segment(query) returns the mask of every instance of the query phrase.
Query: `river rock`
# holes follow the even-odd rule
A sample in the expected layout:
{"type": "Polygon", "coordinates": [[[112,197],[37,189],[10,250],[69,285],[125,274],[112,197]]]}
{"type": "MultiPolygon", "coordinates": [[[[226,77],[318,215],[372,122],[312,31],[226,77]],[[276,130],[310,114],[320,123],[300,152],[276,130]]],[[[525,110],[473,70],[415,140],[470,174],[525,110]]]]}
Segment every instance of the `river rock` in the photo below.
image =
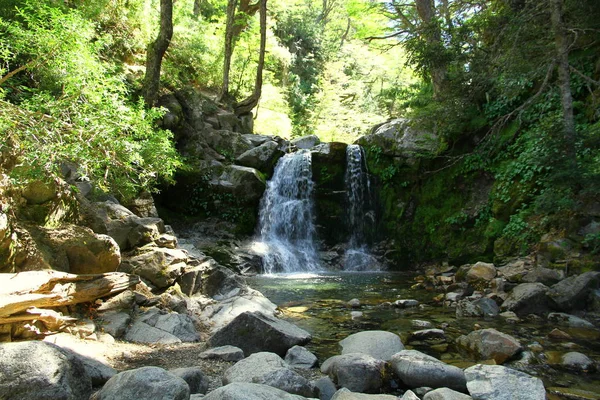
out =
{"type": "Polygon", "coordinates": [[[393,333],[384,331],[363,331],[349,336],[338,343],[342,348],[341,354],[358,353],[366,354],[379,360],[389,361],[394,354],[404,349],[404,347],[399,336],[393,333]]]}
{"type": "Polygon", "coordinates": [[[479,364],[468,368],[464,371],[467,381],[467,387],[469,392],[473,399],[478,400],[490,399],[497,400],[539,400],[547,398],[544,386],[541,380],[528,374],[505,367],[497,365],[483,365],[479,364]]]}
{"type": "Polygon", "coordinates": [[[584,354],[577,352],[571,352],[564,354],[561,358],[561,366],[565,367],[565,368],[577,371],[586,372],[592,371],[596,369],[595,362],[584,354]]]}
{"type": "Polygon", "coordinates": [[[452,390],[448,388],[439,388],[425,394],[422,400],[471,400],[472,398],[471,396],[452,390]]]}
{"type": "Polygon", "coordinates": [[[409,341],[418,341],[439,340],[446,340],[445,332],[441,329],[425,329],[417,331],[411,333],[409,337],[409,341]]]}
{"type": "Polygon", "coordinates": [[[548,311],[548,301],[547,297],[548,287],[541,283],[524,283],[515,287],[502,304],[501,309],[504,311],[510,311],[514,312],[519,316],[523,316],[531,314],[541,315],[548,311]]]}
{"type": "Polygon", "coordinates": [[[334,394],[331,400],[395,400],[398,398],[392,395],[378,394],[368,394],[358,393],[352,392],[346,388],[341,388],[334,394]]]}
{"type": "Polygon", "coordinates": [[[268,141],[259,146],[249,150],[240,155],[236,160],[236,163],[243,166],[257,169],[266,173],[272,173],[274,166],[279,158],[284,154],[279,148],[279,144],[274,141],[268,141]]]}
{"type": "Polygon", "coordinates": [[[226,361],[238,361],[244,359],[244,354],[243,350],[234,346],[226,345],[206,350],[200,354],[200,358],[205,359],[220,359],[226,361]]]}
{"type": "Polygon", "coordinates": [[[253,168],[245,167],[237,165],[228,165],[223,167],[218,175],[213,178],[209,183],[211,189],[220,194],[231,195],[239,202],[245,204],[257,204],[265,191],[266,187],[264,178],[259,171],[253,168]]]}
{"type": "Polygon", "coordinates": [[[184,251],[177,249],[170,249],[150,246],[138,249],[135,253],[125,255],[118,271],[140,276],[158,288],[162,289],[172,285],[175,281],[182,273],[188,259],[187,255],[184,251]]]}
{"type": "Polygon", "coordinates": [[[286,368],[283,368],[268,372],[259,377],[253,378],[253,383],[265,384],[285,391],[286,392],[312,398],[317,396],[318,392],[315,386],[305,378],[294,371],[286,368]]]}
{"type": "Polygon", "coordinates": [[[185,380],[161,368],[149,366],[122,372],[116,375],[105,384],[101,391],[96,394],[93,400],[122,400],[126,399],[147,400],[187,400],[190,396],[190,388],[185,380]]]}
{"type": "Polygon", "coordinates": [[[336,386],[331,379],[327,376],[320,378],[314,382],[314,386],[319,390],[319,400],[330,400],[336,392],[337,390],[336,386]]]}
{"type": "Polygon", "coordinates": [[[578,328],[595,329],[595,327],[593,324],[586,320],[576,316],[564,313],[549,313],[547,317],[548,321],[556,323],[563,326],[578,328]]]}
{"type": "Polygon", "coordinates": [[[92,392],[92,383],[84,365],[79,358],[71,352],[49,343],[34,341],[27,342],[7,343],[0,344],[0,398],[10,399],[47,400],[77,400],[89,398],[92,392]]]}
{"type": "Polygon", "coordinates": [[[564,279],[564,272],[554,269],[547,268],[541,267],[537,267],[525,275],[522,280],[523,282],[532,283],[538,282],[543,284],[549,286],[553,285],[564,279]]]}
{"type": "Polygon", "coordinates": [[[577,276],[573,276],[565,279],[550,288],[547,294],[556,309],[567,312],[577,308],[579,309],[583,308],[591,290],[597,289],[600,283],[600,272],[592,271],[577,276]]]}
{"type": "Polygon", "coordinates": [[[178,368],[170,370],[169,372],[174,375],[179,377],[185,381],[188,385],[190,389],[190,393],[193,394],[199,393],[204,394],[207,392],[209,385],[209,380],[205,375],[200,367],[189,367],[185,368],[178,368]]]}
{"type": "Polygon", "coordinates": [[[148,310],[139,316],[139,321],[147,324],[152,327],[168,333],[178,338],[183,342],[195,342],[199,340],[199,336],[194,326],[192,319],[187,315],[181,314],[174,312],[171,313],[154,307],[148,310]]]}
{"type": "Polygon", "coordinates": [[[306,343],[311,340],[311,335],[302,329],[286,321],[258,312],[243,312],[228,324],[213,334],[208,342],[209,346],[214,347],[225,345],[233,345],[242,349],[245,354],[250,354],[263,351],[269,351],[284,356],[289,348],[306,343]]]}
{"type": "Polygon", "coordinates": [[[430,329],[434,327],[433,323],[429,322],[431,321],[419,320],[411,320],[411,326],[415,328],[422,329],[430,329]]]}
{"type": "Polygon", "coordinates": [[[266,374],[281,369],[286,369],[287,367],[283,360],[276,354],[268,352],[259,352],[253,354],[246,358],[237,362],[237,363],[225,371],[222,381],[224,385],[234,382],[252,382],[257,379],[266,374]]]}
{"type": "Polygon", "coordinates": [[[461,391],[466,391],[466,382],[464,372],[459,368],[440,361],[435,358],[415,350],[404,350],[394,355],[390,361],[391,366],[395,373],[404,384],[410,388],[427,387],[435,388],[446,387],[461,391]]]}
{"type": "Polygon", "coordinates": [[[493,359],[497,364],[501,364],[517,354],[522,348],[520,343],[513,337],[498,331],[492,328],[474,331],[467,335],[460,336],[456,341],[457,346],[464,351],[470,356],[476,360],[488,360],[493,359]]]}
{"type": "Polygon", "coordinates": [[[358,353],[350,353],[332,357],[326,360],[321,367],[321,372],[327,374],[338,386],[347,388],[352,391],[364,393],[378,393],[383,385],[383,377],[385,362],[366,354],[358,353]]]}
{"type": "Polygon", "coordinates": [[[318,136],[316,135],[309,135],[301,137],[291,140],[291,144],[295,146],[299,149],[310,149],[315,146],[317,145],[321,142],[318,136]]]}
{"type": "Polygon", "coordinates": [[[202,400],[263,400],[267,399],[290,400],[305,400],[307,398],[297,395],[290,394],[282,390],[266,385],[243,382],[234,382],[219,388],[207,394],[202,400]]]}
{"type": "Polygon", "coordinates": [[[409,308],[416,307],[419,305],[419,301],[414,299],[399,299],[401,300],[396,300],[392,305],[398,308],[409,308]]]}
{"type": "Polygon", "coordinates": [[[289,349],[287,352],[284,360],[290,367],[304,369],[309,369],[315,367],[318,362],[318,358],[304,347],[296,345],[289,349]]]}
{"type": "Polygon", "coordinates": [[[477,263],[471,266],[466,273],[465,278],[467,282],[472,284],[480,282],[489,282],[496,277],[497,271],[494,264],[481,262],[477,262],[477,263]]]}
{"type": "Polygon", "coordinates": [[[456,318],[471,317],[495,317],[499,315],[500,310],[497,304],[494,300],[487,298],[482,298],[472,301],[469,299],[465,299],[461,300],[457,303],[456,310],[456,318]]]}

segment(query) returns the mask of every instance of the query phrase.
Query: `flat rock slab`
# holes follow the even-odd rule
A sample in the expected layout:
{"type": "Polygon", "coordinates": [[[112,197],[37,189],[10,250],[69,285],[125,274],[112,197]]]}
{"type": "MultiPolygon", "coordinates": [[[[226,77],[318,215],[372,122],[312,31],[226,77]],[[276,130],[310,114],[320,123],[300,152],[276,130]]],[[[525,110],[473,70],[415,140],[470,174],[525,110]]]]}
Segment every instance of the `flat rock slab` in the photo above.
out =
{"type": "Polygon", "coordinates": [[[357,353],[367,354],[374,358],[386,361],[389,361],[394,354],[405,349],[399,336],[393,333],[385,331],[363,331],[349,336],[338,343],[342,348],[342,354],[357,353]]]}
{"type": "Polygon", "coordinates": [[[288,322],[257,312],[244,312],[236,317],[235,319],[214,334],[208,341],[209,346],[214,347],[226,345],[232,345],[241,348],[246,355],[264,351],[275,353],[283,357],[289,348],[307,343],[311,340],[311,335],[304,330],[288,322]]]}
{"type": "Polygon", "coordinates": [[[411,388],[426,387],[436,388],[447,387],[455,390],[466,391],[466,380],[463,370],[455,366],[449,365],[433,357],[415,350],[403,350],[393,356],[390,362],[392,368],[396,374],[405,385],[411,388]]]}
{"type": "Polygon", "coordinates": [[[473,399],[478,400],[488,399],[501,400],[541,400],[546,398],[546,392],[543,384],[541,380],[519,371],[497,365],[484,365],[478,364],[465,370],[468,390],[473,399]]]}

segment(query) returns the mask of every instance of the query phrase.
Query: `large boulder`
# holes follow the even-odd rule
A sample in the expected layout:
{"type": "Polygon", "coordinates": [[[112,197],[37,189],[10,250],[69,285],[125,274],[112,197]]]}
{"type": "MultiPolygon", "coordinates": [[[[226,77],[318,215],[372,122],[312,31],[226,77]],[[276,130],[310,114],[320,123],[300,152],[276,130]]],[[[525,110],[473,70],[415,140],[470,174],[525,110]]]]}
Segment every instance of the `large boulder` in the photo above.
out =
{"type": "Polygon", "coordinates": [[[287,368],[287,367],[283,359],[276,354],[268,352],[258,352],[260,353],[255,353],[244,359],[239,361],[234,365],[225,371],[222,380],[225,385],[234,382],[252,382],[266,374],[278,370],[287,368]]]}
{"type": "Polygon", "coordinates": [[[522,350],[522,347],[518,340],[511,336],[498,331],[492,328],[474,331],[467,335],[460,336],[456,341],[457,346],[470,357],[476,360],[488,360],[493,359],[497,364],[501,364],[514,356],[522,350]]]}
{"type": "Polygon", "coordinates": [[[203,400],[263,400],[267,399],[290,400],[304,400],[307,398],[297,395],[290,394],[282,390],[266,385],[243,382],[233,382],[217,389],[211,392],[204,397],[203,400]]]}
{"type": "Polygon", "coordinates": [[[383,379],[385,362],[365,354],[357,353],[350,353],[332,357],[326,360],[321,367],[321,372],[327,374],[338,386],[347,388],[352,391],[364,393],[378,393],[383,385],[383,379]]]}
{"type": "Polygon", "coordinates": [[[553,306],[558,310],[567,312],[572,310],[585,308],[586,302],[591,291],[598,288],[600,284],[600,272],[592,271],[577,276],[573,276],[563,280],[551,287],[547,294],[551,301],[553,306]]]}
{"type": "Polygon", "coordinates": [[[188,256],[183,250],[150,246],[141,248],[134,252],[125,255],[118,271],[140,276],[142,278],[148,281],[158,289],[162,289],[171,286],[180,275],[182,274],[188,260],[188,256]]]}
{"type": "Polygon", "coordinates": [[[266,188],[265,180],[259,171],[253,168],[245,167],[237,165],[229,165],[222,168],[220,173],[209,182],[211,189],[220,194],[233,196],[235,200],[243,204],[249,204],[258,203],[266,188]]]}
{"type": "Polygon", "coordinates": [[[404,347],[399,336],[393,333],[384,331],[363,331],[349,336],[338,343],[342,348],[341,354],[356,353],[366,354],[380,360],[389,361],[393,355],[404,349],[404,347]]]}
{"type": "Polygon", "coordinates": [[[228,324],[213,334],[208,343],[211,347],[215,347],[225,345],[233,345],[242,349],[246,355],[263,351],[273,352],[281,356],[285,356],[287,350],[295,345],[301,345],[306,343],[311,340],[311,335],[302,329],[290,323],[268,315],[258,312],[244,312],[240,314],[228,324]]]}
{"type": "Polygon", "coordinates": [[[269,141],[258,146],[245,152],[236,158],[236,163],[243,166],[253,168],[268,174],[272,174],[275,165],[277,161],[284,153],[279,148],[279,144],[274,141],[269,141]]]}
{"type": "Polygon", "coordinates": [[[89,398],[92,392],[92,381],[80,359],[72,353],[52,344],[45,342],[29,341],[31,342],[5,343],[0,344],[0,398],[13,399],[48,400],[77,400],[89,398]]]}
{"type": "Polygon", "coordinates": [[[295,146],[299,149],[310,149],[321,143],[320,138],[316,135],[309,135],[301,137],[291,140],[291,144],[295,146]]]}
{"type": "Polygon", "coordinates": [[[466,272],[465,278],[468,283],[473,284],[479,284],[483,283],[486,284],[496,277],[497,271],[494,264],[481,262],[477,262],[469,268],[466,272]]]}
{"type": "Polygon", "coordinates": [[[149,366],[122,372],[111,378],[95,396],[94,400],[188,400],[190,396],[190,389],[185,380],[161,368],[149,366]]]}
{"type": "Polygon", "coordinates": [[[394,119],[375,128],[371,134],[362,137],[358,139],[358,143],[364,147],[371,146],[376,146],[382,149],[383,154],[394,157],[412,158],[416,155],[429,156],[435,155],[441,146],[441,142],[438,136],[433,133],[415,129],[407,119],[394,119]]]}
{"type": "Polygon", "coordinates": [[[501,366],[497,365],[484,365],[478,364],[465,370],[468,391],[474,400],[485,400],[489,399],[500,400],[539,400],[547,398],[544,386],[541,380],[525,373],[501,366]]]}
{"type": "Polygon", "coordinates": [[[503,311],[511,311],[520,316],[525,316],[529,314],[536,314],[540,315],[546,313],[548,310],[548,299],[547,297],[548,287],[541,283],[524,283],[517,286],[511,291],[501,307],[503,311]]]}
{"type": "Polygon", "coordinates": [[[395,373],[404,384],[410,388],[425,387],[437,388],[446,387],[460,391],[466,391],[466,382],[463,370],[455,366],[449,365],[430,356],[415,350],[403,350],[394,355],[390,361],[391,366],[395,373]]]}

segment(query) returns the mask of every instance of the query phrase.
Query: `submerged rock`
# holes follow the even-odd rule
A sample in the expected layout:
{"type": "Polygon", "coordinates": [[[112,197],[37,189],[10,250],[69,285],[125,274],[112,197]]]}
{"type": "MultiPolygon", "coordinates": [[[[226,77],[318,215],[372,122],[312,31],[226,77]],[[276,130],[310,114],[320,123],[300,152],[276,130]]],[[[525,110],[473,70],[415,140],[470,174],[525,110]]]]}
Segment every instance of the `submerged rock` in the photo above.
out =
{"type": "Polygon", "coordinates": [[[461,391],[466,391],[466,382],[464,372],[459,368],[445,363],[435,358],[415,350],[403,350],[393,356],[390,362],[392,368],[396,374],[405,385],[411,388],[426,387],[437,388],[446,387],[461,391]]]}
{"type": "Polygon", "coordinates": [[[576,316],[564,313],[550,313],[547,317],[548,321],[556,323],[559,325],[577,328],[595,329],[595,326],[587,320],[580,318],[576,316]]]}
{"type": "Polygon", "coordinates": [[[479,364],[464,370],[467,381],[467,388],[473,399],[515,400],[539,400],[547,398],[544,386],[541,380],[519,371],[497,365],[483,365],[479,364]]]}
{"type": "Polygon", "coordinates": [[[352,391],[364,393],[378,393],[383,385],[383,375],[385,362],[365,354],[357,353],[350,353],[329,358],[321,365],[321,372],[327,374],[338,386],[347,388],[352,391]]]}
{"type": "Polygon", "coordinates": [[[360,353],[369,355],[379,360],[389,361],[394,354],[404,349],[404,347],[399,336],[393,333],[385,331],[363,331],[349,336],[338,343],[342,348],[342,354],[355,353],[360,353]]]}

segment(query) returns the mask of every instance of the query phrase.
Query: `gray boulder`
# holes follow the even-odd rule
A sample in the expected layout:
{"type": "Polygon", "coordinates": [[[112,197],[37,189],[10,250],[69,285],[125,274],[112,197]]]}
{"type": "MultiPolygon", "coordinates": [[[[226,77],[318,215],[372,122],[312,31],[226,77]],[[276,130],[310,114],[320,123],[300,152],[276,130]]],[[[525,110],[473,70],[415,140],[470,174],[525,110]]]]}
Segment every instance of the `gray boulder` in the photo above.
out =
{"type": "Polygon", "coordinates": [[[559,325],[577,328],[595,329],[595,326],[593,324],[586,320],[576,316],[564,313],[549,313],[547,317],[548,321],[553,322],[559,325]]]}
{"type": "Polygon", "coordinates": [[[498,316],[500,309],[495,301],[489,298],[481,298],[473,301],[466,299],[461,300],[457,303],[456,310],[456,318],[473,317],[477,318],[486,317],[494,317],[498,316]]]}
{"type": "Polygon", "coordinates": [[[317,145],[321,142],[318,136],[316,135],[308,135],[306,136],[301,137],[291,140],[291,144],[295,146],[299,149],[310,149],[317,145]]]}
{"type": "Polygon", "coordinates": [[[244,353],[240,348],[234,346],[226,345],[206,350],[200,354],[200,358],[205,359],[218,359],[226,361],[239,361],[245,358],[244,353]]]}
{"type": "Polygon", "coordinates": [[[600,284],[600,272],[592,271],[576,276],[569,277],[554,285],[550,289],[547,294],[555,308],[559,310],[568,312],[572,310],[585,308],[586,302],[591,291],[598,288],[600,284]]]}
{"type": "Polygon", "coordinates": [[[584,354],[577,352],[570,352],[565,354],[561,358],[561,366],[565,367],[565,368],[577,371],[584,372],[592,371],[596,369],[596,366],[594,361],[584,354]]]}
{"type": "Polygon", "coordinates": [[[190,389],[190,394],[195,394],[199,393],[204,394],[207,392],[209,385],[209,381],[207,376],[205,375],[200,367],[189,367],[185,368],[179,368],[168,371],[174,375],[179,377],[185,381],[188,385],[190,389]]]}
{"type": "Polygon", "coordinates": [[[336,386],[330,378],[326,376],[318,379],[314,383],[315,387],[319,390],[319,400],[330,400],[336,392],[337,390],[336,386]]]}
{"type": "Polygon", "coordinates": [[[539,267],[534,269],[525,275],[522,280],[523,282],[532,283],[538,282],[543,284],[549,286],[553,285],[564,279],[564,272],[557,270],[543,267],[539,267]]]}
{"type": "Polygon", "coordinates": [[[89,398],[92,392],[92,382],[84,365],[79,358],[72,353],[52,344],[44,342],[31,341],[29,342],[5,343],[0,344],[0,398],[7,399],[52,400],[77,400],[89,398]]]}
{"type": "Polygon", "coordinates": [[[131,321],[131,316],[126,312],[122,312],[108,311],[100,314],[99,318],[102,323],[102,329],[107,333],[111,335],[116,338],[119,338],[125,335],[131,321]]]}
{"type": "Polygon", "coordinates": [[[84,356],[77,353],[73,352],[74,355],[79,358],[82,363],[90,378],[93,386],[101,386],[104,384],[110,379],[117,374],[117,370],[102,362],[95,359],[84,356]]]}
{"type": "Polygon", "coordinates": [[[199,336],[195,328],[192,320],[188,315],[180,314],[175,312],[171,313],[155,308],[151,308],[138,317],[140,321],[147,324],[152,327],[168,333],[178,338],[183,342],[195,342],[199,340],[199,336]]]}
{"type": "Polygon", "coordinates": [[[542,381],[525,373],[501,366],[497,365],[484,365],[478,364],[465,370],[468,391],[474,400],[485,400],[489,399],[500,400],[540,400],[546,398],[546,392],[542,381]]]}
{"type": "Polygon", "coordinates": [[[309,369],[315,367],[318,362],[318,358],[304,347],[296,345],[289,349],[286,354],[284,360],[290,367],[302,369],[309,369]]]}
{"type": "Polygon", "coordinates": [[[263,351],[267,351],[276,353],[281,356],[285,356],[287,350],[295,345],[299,345],[307,343],[311,339],[311,335],[302,329],[290,323],[259,312],[244,312],[240,314],[228,324],[213,334],[208,342],[209,346],[214,347],[225,345],[233,345],[242,349],[246,355],[263,351]]]}
{"type": "Polygon", "coordinates": [[[279,149],[279,145],[274,141],[269,141],[259,146],[249,150],[240,155],[236,160],[236,163],[243,166],[257,169],[266,173],[272,173],[274,167],[277,161],[284,153],[279,149]]]}
{"type": "Polygon", "coordinates": [[[411,341],[425,341],[446,340],[445,332],[441,329],[425,329],[417,331],[411,333],[408,340],[411,341]]]}
{"type": "Polygon", "coordinates": [[[125,371],[116,375],[105,384],[101,391],[96,394],[95,400],[188,400],[190,396],[190,388],[185,380],[161,368],[155,367],[143,367],[137,369],[125,371]]]}
{"type": "Polygon", "coordinates": [[[244,359],[239,361],[234,365],[225,371],[222,380],[224,385],[234,382],[252,382],[266,374],[281,369],[285,369],[287,367],[283,360],[277,354],[266,352],[258,352],[260,353],[255,353],[244,359]]]}
{"type": "Polygon", "coordinates": [[[497,364],[501,364],[519,353],[523,349],[518,340],[511,336],[498,331],[492,328],[470,332],[467,336],[463,335],[456,339],[456,343],[460,350],[461,350],[475,360],[488,360],[493,359],[497,364]]]}
{"type": "Polygon", "coordinates": [[[188,260],[187,254],[183,250],[149,246],[138,249],[135,253],[124,256],[118,271],[140,276],[148,281],[157,288],[161,289],[172,285],[179,276],[181,275],[188,260]]]}
{"type": "Polygon", "coordinates": [[[429,392],[424,395],[423,400],[471,400],[472,398],[471,396],[452,390],[448,388],[440,388],[429,392]]]}
{"type": "Polygon", "coordinates": [[[300,396],[291,394],[276,388],[270,386],[253,383],[241,382],[234,382],[219,388],[206,395],[203,399],[206,400],[265,400],[269,399],[288,400],[304,400],[307,398],[300,396]]]}
{"type": "Polygon", "coordinates": [[[385,362],[368,355],[360,353],[350,353],[332,357],[326,360],[321,367],[321,372],[327,374],[338,386],[347,388],[352,391],[364,393],[378,393],[383,385],[383,377],[385,362]]]}
{"type": "Polygon", "coordinates": [[[349,336],[338,343],[342,348],[341,354],[358,353],[366,354],[379,360],[389,361],[394,354],[404,349],[404,347],[399,336],[393,333],[385,331],[363,331],[349,336]]]}
{"type": "Polygon", "coordinates": [[[231,195],[239,202],[245,204],[253,204],[258,202],[262,196],[266,188],[265,179],[257,169],[236,165],[229,165],[223,167],[220,172],[209,183],[211,189],[220,194],[231,195]]]}
{"type": "Polygon", "coordinates": [[[415,350],[404,350],[394,355],[390,361],[390,364],[395,373],[404,384],[411,388],[426,387],[437,388],[446,387],[461,391],[466,391],[466,382],[464,372],[459,368],[445,363],[435,358],[415,350]]]}
{"type": "Polygon", "coordinates": [[[524,283],[515,287],[502,304],[501,309],[504,311],[511,311],[515,313],[519,316],[525,316],[531,314],[543,314],[549,310],[547,297],[548,287],[541,283],[524,283]]]}
{"type": "Polygon", "coordinates": [[[330,400],[395,400],[398,398],[392,395],[378,394],[368,394],[358,393],[352,392],[346,388],[342,388],[336,392],[330,400]]]}
{"type": "Polygon", "coordinates": [[[136,343],[161,344],[170,344],[181,343],[181,339],[168,332],[155,328],[141,321],[135,321],[125,335],[124,339],[127,341],[136,343]]]}
{"type": "Polygon", "coordinates": [[[277,388],[289,393],[311,398],[317,396],[318,392],[315,386],[309,381],[291,369],[282,368],[264,374],[261,376],[253,379],[253,383],[263,384],[277,388]]]}

